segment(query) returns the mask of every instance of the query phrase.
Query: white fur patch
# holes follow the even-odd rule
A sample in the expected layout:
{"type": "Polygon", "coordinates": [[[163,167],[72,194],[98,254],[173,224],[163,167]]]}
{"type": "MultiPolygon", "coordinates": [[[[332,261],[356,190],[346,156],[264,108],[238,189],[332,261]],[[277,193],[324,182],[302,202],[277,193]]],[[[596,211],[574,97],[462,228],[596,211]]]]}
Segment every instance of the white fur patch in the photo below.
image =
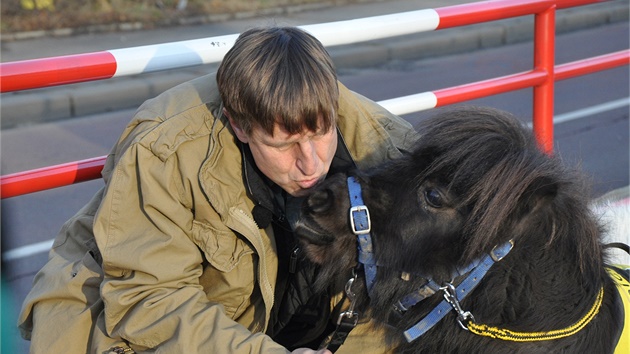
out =
{"type": "MultiPolygon", "coordinates": [[[[625,198],[614,200],[601,200],[595,203],[592,207],[593,211],[599,216],[602,223],[605,227],[607,231],[604,237],[604,243],[619,242],[630,245],[630,198],[626,197],[625,198]]],[[[624,251],[619,249],[612,249],[610,253],[613,257],[609,261],[614,264],[619,264],[630,265],[630,255],[624,251]]]]}

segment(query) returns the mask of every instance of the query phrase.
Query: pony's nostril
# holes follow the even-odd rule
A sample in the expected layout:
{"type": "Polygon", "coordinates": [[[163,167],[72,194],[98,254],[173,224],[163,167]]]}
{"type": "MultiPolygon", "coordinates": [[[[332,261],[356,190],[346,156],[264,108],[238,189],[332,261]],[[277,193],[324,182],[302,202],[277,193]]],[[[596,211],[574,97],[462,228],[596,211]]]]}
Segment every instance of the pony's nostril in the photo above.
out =
{"type": "Polygon", "coordinates": [[[334,199],[334,195],[330,189],[325,189],[321,190],[318,190],[311,194],[308,198],[306,202],[306,206],[311,212],[318,213],[324,212],[330,209],[332,205],[334,199]]]}

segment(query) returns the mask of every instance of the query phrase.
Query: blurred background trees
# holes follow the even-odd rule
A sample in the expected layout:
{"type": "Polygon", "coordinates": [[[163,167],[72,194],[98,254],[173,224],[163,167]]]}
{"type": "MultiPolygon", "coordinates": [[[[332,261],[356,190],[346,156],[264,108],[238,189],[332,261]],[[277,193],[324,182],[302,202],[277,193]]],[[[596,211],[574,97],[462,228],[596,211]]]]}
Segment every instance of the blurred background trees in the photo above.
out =
{"type": "MultiPolygon", "coordinates": [[[[232,13],[242,11],[258,11],[274,7],[323,2],[331,2],[335,3],[340,1],[306,0],[2,0],[0,28],[1,33],[11,33],[42,30],[50,30],[66,28],[86,28],[92,26],[106,26],[115,23],[139,23],[145,28],[153,26],[163,26],[177,23],[178,19],[185,17],[232,13]]],[[[340,2],[354,2],[350,0],[340,2]]]]}

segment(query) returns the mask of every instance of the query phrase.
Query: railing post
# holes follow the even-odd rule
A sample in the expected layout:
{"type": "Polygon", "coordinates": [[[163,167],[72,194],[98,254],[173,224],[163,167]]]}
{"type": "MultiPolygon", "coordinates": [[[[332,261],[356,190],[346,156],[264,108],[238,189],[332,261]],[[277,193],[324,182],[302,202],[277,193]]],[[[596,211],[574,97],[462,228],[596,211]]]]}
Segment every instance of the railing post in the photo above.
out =
{"type": "Polygon", "coordinates": [[[553,150],[553,126],[554,104],[554,84],[555,46],[555,15],[556,5],[552,5],[545,11],[535,14],[534,43],[534,71],[541,71],[546,73],[546,78],[543,83],[534,87],[533,96],[533,126],[534,132],[541,149],[547,153],[551,154],[553,150]]]}

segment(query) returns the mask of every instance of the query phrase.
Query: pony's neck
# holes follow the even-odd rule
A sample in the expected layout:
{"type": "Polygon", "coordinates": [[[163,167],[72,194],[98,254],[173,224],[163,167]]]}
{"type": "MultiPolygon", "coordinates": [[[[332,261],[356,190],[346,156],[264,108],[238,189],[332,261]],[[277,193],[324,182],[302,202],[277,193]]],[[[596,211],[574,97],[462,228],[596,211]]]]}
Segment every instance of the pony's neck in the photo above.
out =
{"type": "Polygon", "coordinates": [[[558,239],[551,245],[540,244],[540,248],[530,244],[515,245],[523,248],[520,253],[516,251],[506,257],[503,261],[496,264],[494,269],[480,285],[476,297],[475,304],[479,299],[481,304],[476,311],[484,316],[477,316],[480,321],[489,315],[492,320],[518,325],[528,328],[553,329],[563,328],[575,321],[577,316],[587,311],[591,306],[604,282],[605,272],[602,266],[601,252],[594,252],[599,255],[599,259],[589,259],[585,262],[567,236],[566,240],[558,239]],[[541,313],[545,318],[545,324],[541,326],[541,313]]]}

